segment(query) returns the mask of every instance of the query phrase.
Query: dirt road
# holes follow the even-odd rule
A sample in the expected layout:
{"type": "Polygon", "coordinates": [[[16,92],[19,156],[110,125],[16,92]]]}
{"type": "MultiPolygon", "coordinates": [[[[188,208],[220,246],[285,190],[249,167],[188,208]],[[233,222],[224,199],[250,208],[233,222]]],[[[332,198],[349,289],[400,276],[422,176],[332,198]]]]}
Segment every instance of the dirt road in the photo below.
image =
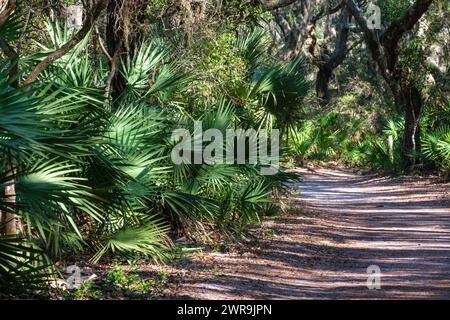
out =
{"type": "Polygon", "coordinates": [[[262,236],[257,247],[244,246],[227,253],[205,253],[195,256],[183,271],[185,275],[174,292],[175,297],[202,299],[351,299],[378,298],[400,299],[405,298],[450,298],[450,185],[436,183],[433,179],[415,178],[381,178],[373,176],[362,176],[343,170],[313,170],[299,169],[303,176],[301,191],[291,201],[296,213],[277,217],[267,221],[255,230],[262,236]],[[368,290],[367,285],[367,268],[371,265],[379,266],[381,272],[380,283],[382,289],[368,290]]]}

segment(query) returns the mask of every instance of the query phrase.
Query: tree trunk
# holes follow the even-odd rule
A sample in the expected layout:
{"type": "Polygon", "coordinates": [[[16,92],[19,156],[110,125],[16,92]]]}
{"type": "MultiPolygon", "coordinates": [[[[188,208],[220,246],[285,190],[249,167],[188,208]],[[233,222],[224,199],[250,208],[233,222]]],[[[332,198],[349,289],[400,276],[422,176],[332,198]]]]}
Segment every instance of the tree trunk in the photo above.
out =
{"type": "Polygon", "coordinates": [[[394,140],[392,135],[389,135],[387,141],[388,151],[391,164],[395,163],[394,162],[394,140]]]}
{"type": "Polygon", "coordinates": [[[313,40],[309,49],[309,51],[312,55],[315,63],[319,68],[316,79],[316,95],[319,101],[322,106],[328,104],[331,99],[329,91],[329,83],[335,69],[343,62],[349,51],[347,44],[349,33],[348,21],[350,17],[348,10],[344,7],[340,14],[340,20],[337,29],[337,34],[334,51],[330,54],[319,48],[314,48],[317,44],[317,40],[315,34],[315,26],[314,24],[309,33],[313,40]]]}
{"type": "Polygon", "coordinates": [[[18,230],[18,225],[19,221],[18,217],[15,213],[16,202],[15,179],[16,170],[14,166],[11,162],[11,159],[7,163],[7,167],[6,169],[9,179],[7,182],[7,186],[5,189],[5,197],[8,211],[4,213],[5,229],[5,235],[16,235],[18,230]]]}
{"type": "Polygon", "coordinates": [[[316,77],[316,96],[319,98],[321,105],[325,105],[329,103],[330,99],[329,88],[329,84],[332,74],[332,70],[326,66],[319,66],[319,70],[316,77]]]}
{"type": "Polygon", "coordinates": [[[125,0],[109,1],[107,9],[107,17],[106,34],[107,50],[110,57],[115,57],[115,60],[110,61],[111,70],[118,69],[111,73],[112,77],[109,82],[111,86],[108,90],[113,98],[116,99],[121,95],[126,88],[127,84],[125,79],[120,71],[121,66],[120,59],[126,58],[129,55],[133,56],[144,41],[144,35],[142,29],[138,26],[143,24],[146,18],[145,13],[147,2],[143,0],[137,0],[133,1],[125,0]]]}
{"type": "MultiPolygon", "coordinates": [[[[123,40],[125,36],[123,29],[123,24],[120,20],[120,13],[123,6],[123,0],[119,0],[115,1],[110,1],[107,8],[106,40],[108,52],[111,57],[116,57],[120,65],[120,57],[126,53],[127,49],[125,48],[123,40]]],[[[120,96],[126,87],[126,81],[121,72],[114,71],[111,75],[109,91],[114,100],[115,99],[120,96]]],[[[111,69],[118,67],[112,64],[116,61],[111,61],[111,69]]]]}
{"type": "Polygon", "coordinates": [[[403,36],[411,31],[432,4],[433,0],[415,0],[414,4],[407,9],[404,14],[391,23],[383,32],[381,36],[371,28],[354,0],[343,0],[360,28],[364,33],[365,40],[373,58],[377,63],[380,71],[390,87],[395,99],[395,105],[398,111],[404,113],[405,126],[402,144],[403,158],[405,167],[412,167],[416,162],[417,154],[420,149],[420,116],[423,106],[423,100],[420,92],[414,85],[407,83],[397,65],[399,60],[400,44],[403,36]]]}
{"type": "Polygon", "coordinates": [[[403,149],[403,162],[406,167],[410,167],[416,164],[418,152],[420,151],[420,117],[423,105],[422,97],[418,89],[413,86],[402,87],[402,100],[396,99],[396,101],[403,101],[403,105],[398,107],[403,109],[405,122],[404,123],[404,130],[402,147],[403,149]]]}

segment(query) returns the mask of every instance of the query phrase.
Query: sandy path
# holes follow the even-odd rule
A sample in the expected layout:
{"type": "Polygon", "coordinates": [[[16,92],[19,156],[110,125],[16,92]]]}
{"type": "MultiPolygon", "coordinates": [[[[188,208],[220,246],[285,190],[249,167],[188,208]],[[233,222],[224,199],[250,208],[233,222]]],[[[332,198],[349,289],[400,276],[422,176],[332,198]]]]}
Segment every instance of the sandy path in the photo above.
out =
{"type": "Polygon", "coordinates": [[[450,298],[450,185],[436,184],[432,179],[402,178],[391,179],[357,175],[347,171],[322,169],[315,171],[301,169],[303,180],[301,187],[301,196],[292,199],[292,204],[298,208],[297,213],[278,217],[267,221],[255,230],[262,236],[257,247],[243,246],[229,253],[204,253],[195,256],[183,271],[184,276],[174,293],[175,297],[202,299],[303,299],[326,298],[338,299],[351,298],[450,298]],[[368,265],[377,265],[381,270],[381,290],[371,290],[367,288],[367,269],[368,265]]]}

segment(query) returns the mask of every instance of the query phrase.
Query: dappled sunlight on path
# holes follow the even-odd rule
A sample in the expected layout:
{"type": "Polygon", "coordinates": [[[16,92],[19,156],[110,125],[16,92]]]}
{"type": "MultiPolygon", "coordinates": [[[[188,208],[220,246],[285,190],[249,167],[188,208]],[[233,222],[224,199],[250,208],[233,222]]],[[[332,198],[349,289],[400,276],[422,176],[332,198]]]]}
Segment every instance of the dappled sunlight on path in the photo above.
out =
{"type": "Polygon", "coordinates": [[[354,174],[349,171],[320,169],[315,171],[299,169],[303,177],[300,193],[290,201],[297,209],[295,214],[284,215],[267,221],[255,230],[264,236],[258,247],[244,246],[238,252],[226,253],[204,253],[194,258],[186,271],[188,275],[178,288],[176,296],[188,298],[213,299],[267,299],[330,298],[334,299],[351,298],[450,298],[450,188],[448,184],[438,184],[429,179],[411,178],[385,178],[354,174]],[[381,270],[381,290],[368,290],[366,269],[369,265],[378,265],[381,270]]]}

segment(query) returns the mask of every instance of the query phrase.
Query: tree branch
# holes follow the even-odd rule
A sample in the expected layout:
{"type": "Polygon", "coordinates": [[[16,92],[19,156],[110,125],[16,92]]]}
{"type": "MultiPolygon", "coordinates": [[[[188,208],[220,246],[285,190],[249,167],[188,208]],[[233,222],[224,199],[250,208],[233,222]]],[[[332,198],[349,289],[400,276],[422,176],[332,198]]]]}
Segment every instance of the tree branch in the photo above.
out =
{"type": "Polygon", "coordinates": [[[347,43],[349,34],[348,21],[351,16],[348,10],[344,7],[341,14],[338,35],[337,34],[335,49],[328,62],[327,62],[330,66],[333,69],[340,65],[346,57],[348,48],[347,43]]]}
{"type": "Polygon", "coordinates": [[[399,42],[401,38],[406,32],[410,31],[413,27],[419,20],[427,10],[431,4],[432,0],[416,0],[413,6],[410,7],[404,14],[404,15],[392,23],[381,36],[380,41],[384,48],[387,53],[388,51],[387,60],[386,58],[387,67],[390,71],[394,70],[397,60],[398,60],[399,42]]]}
{"type": "Polygon", "coordinates": [[[338,12],[341,8],[344,2],[343,1],[339,1],[333,6],[332,7],[332,3],[328,3],[324,4],[321,5],[317,14],[312,17],[311,22],[311,23],[315,24],[315,23],[326,15],[331,15],[338,12]]]}
{"type": "Polygon", "coordinates": [[[381,36],[381,41],[383,44],[393,43],[397,43],[404,33],[412,29],[418,21],[428,9],[432,2],[432,0],[416,0],[413,6],[408,9],[404,14],[404,15],[392,23],[381,36]]]}
{"type": "Polygon", "coordinates": [[[55,51],[37,65],[28,76],[24,82],[25,86],[26,85],[34,81],[39,75],[42,72],[51,64],[63,56],[69,51],[77,45],[88,33],[90,31],[101,12],[106,6],[110,0],[99,0],[90,11],[87,16],[81,29],[66,43],[62,47],[55,51]]]}
{"type": "Polygon", "coordinates": [[[368,23],[356,3],[352,0],[344,0],[347,7],[350,12],[363,33],[368,47],[372,55],[372,57],[377,63],[380,67],[380,71],[384,74],[382,75],[385,76],[386,69],[386,65],[384,57],[382,51],[382,47],[377,35],[375,31],[369,28],[368,23]]]}
{"type": "Polygon", "coordinates": [[[413,27],[428,9],[431,4],[432,0],[416,0],[413,6],[408,9],[403,16],[393,22],[379,38],[376,32],[368,27],[367,21],[364,17],[359,8],[353,0],[344,0],[351,13],[355,18],[356,22],[363,32],[368,46],[372,54],[373,59],[377,62],[380,67],[380,70],[385,78],[390,77],[386,72],[393,73],[398,59],[398,49],[399,41],[404,33],[412,29],[413,27]]]}

